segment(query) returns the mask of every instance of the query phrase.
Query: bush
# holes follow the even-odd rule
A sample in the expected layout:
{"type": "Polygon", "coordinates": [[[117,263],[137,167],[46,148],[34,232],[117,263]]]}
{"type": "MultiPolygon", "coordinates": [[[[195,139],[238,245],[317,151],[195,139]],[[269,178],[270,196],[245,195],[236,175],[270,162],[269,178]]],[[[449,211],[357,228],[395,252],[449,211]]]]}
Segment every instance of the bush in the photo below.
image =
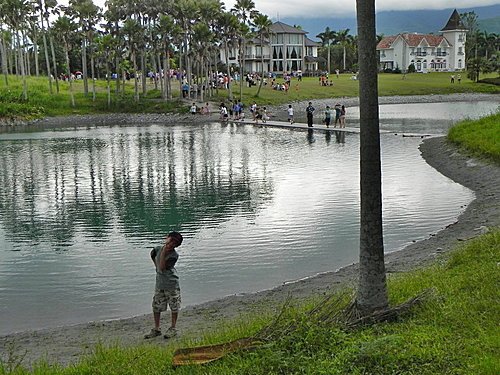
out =
{"type": "Polygon", "coordinates": [[[408,68],[407,72],[410,73],[415,73],[416,71],[415,65],[413,63],[409,65],[408,68]]]}

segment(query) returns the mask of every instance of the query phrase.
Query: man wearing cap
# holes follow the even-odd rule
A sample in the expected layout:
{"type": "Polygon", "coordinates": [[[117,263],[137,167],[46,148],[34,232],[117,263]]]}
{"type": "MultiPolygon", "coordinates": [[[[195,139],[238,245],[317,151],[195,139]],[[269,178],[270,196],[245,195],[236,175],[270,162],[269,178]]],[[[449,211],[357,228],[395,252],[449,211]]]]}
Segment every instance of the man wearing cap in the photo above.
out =
{"type": "Polygon", "coordinates": [[[175,231],[169,233],[166,238],[164,245],[153,248],[150,255],[156,269],[156,276],[155,293],[153,299],[152,305],[154,321],[154,327],[149,333],[144,336],[146,340],[161,335],[160,322],[161,312],[167,311],[170,306],[171,314],[171,325],[165,333],[164,338],[168,339],[177,335],[176,324],[180,307],[181,299],[179,283],[177,272],[175,266],[179,256],[175,249],[182,244],[183,238],[180,233],[175,231]]]}
{"type": "Polygon", "coordinates": [[[307,107],[306,108],[307,121],[308,127],[312,127],[313,125],[313,116],[315,109],[312,105],[312,102],[309,102],[307,107]]]}

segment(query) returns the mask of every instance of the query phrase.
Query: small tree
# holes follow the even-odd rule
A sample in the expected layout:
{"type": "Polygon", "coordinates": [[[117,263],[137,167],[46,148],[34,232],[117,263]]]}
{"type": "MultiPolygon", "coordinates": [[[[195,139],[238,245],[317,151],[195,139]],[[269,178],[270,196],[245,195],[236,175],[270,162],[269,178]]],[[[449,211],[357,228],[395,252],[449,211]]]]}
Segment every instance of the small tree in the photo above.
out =
{"type": "Polygon", "coordinates": [[[416,71],[415,65],[412,63],[408,66],[407,73],[415,73],[416,71]]]}

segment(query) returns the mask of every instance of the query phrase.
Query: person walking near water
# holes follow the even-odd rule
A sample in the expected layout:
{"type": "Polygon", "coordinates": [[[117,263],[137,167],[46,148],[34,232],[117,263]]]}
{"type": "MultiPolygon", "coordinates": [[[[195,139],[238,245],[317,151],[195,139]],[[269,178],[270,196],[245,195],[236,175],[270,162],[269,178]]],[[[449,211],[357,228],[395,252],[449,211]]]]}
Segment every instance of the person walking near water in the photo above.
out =
{"type": "Polygon", "coordinates": [[[156,279],[155,290],[152,305],[154,320],[154,327],[149,333],[144,336],[145,339],[150,339],[161,335],[160,322],[161,312],[167,311],[168,306],[171,311],[171,325],[165,333],[164,338],[168,339],[177,335],[176,325],[181,302],[179,279],[175,267],[174,268],[179,256],[175,249],[181,245],[183,241],[182,235],[178,232],[173,231],[168,234],[163,246],[158,246],[153,248],[150,255],[156,269],[156,279]]]}
{"type": "Polygon", "coordinates": [[[287,111],[288,115],[288,123],[289,121],[291,125],[292,124],[294,123],[294,111],[292,106],[291,103],[288,107],[287,111]]]}
{"type": "Polygon", "coordinates": [[[312,105],[312,102],[309,102],[307,107],[306,108],[307,121],[308,127],[313,127],[313,116],[315,109],[312,105]]]}

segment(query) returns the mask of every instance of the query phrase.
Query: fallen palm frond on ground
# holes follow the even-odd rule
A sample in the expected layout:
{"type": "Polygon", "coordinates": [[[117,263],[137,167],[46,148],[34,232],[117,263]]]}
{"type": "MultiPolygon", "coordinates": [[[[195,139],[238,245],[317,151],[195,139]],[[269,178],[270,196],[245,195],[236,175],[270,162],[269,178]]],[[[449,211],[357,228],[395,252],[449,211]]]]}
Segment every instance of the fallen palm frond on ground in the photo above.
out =
{"type": "Polygon", "coordinates": [[[305,313],[305,321],[290,320],[285,318],[288,309],[292,301],[290,295],[286,300],[279,313],[271,323],[258,332],[255,336],[238,339],[230,342],[219,344],[198,347],[177,349],[174,353],[172,362],[173,366],[194,365],[205,364],[220,359],[229,354],[252,349],[292,334],[306,321],[319,326],[336,325],[344,329],[352,329],[363,325],[374,324],[387,321],[395,321],[408,314],[412,307],[422,303],[433,294],[432,289],[427,289],[415,297],[397,306],[373,313],[367,316],[360,316],[357,312],[355,302],[348,303],[353,300],[353,293],[349,291],[340,293],[335,293],[327,296],[311,309],[305,313]]]}

